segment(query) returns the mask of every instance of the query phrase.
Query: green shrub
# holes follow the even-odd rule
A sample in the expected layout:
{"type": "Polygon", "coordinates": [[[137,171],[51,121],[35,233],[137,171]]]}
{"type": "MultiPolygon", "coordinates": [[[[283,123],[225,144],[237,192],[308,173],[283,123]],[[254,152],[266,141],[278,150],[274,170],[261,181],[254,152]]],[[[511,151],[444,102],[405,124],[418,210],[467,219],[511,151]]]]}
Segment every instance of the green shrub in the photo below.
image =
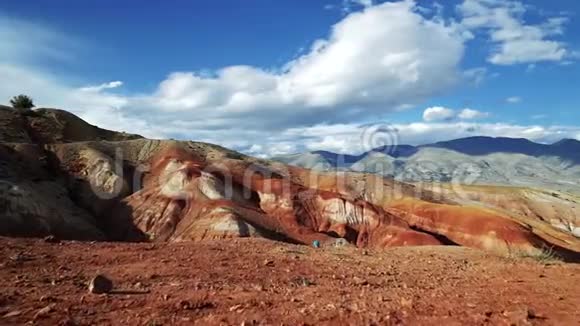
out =
{"type": "Polygon", "coordinates": [[[32,99],[28,96],[24,95],[19,95],[14,97],[10,100],[10,104],[11,104],[13,108],[21,110],[29,110],[33,108],[35,106],[32,99]]]}

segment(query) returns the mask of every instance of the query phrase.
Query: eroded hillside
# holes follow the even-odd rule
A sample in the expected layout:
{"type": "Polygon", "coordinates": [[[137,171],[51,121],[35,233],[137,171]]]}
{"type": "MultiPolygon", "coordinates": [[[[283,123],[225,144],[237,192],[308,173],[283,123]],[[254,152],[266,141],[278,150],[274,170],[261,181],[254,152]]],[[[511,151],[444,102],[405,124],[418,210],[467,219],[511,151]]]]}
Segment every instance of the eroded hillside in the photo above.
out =
{"type": "Polygon", "coordinates": [[[43,109],[24,114],[13,111],[2,112],[0,123],[8,127],[2,135],[1,154],[0,230],[3,235],[20,236],[39,236],[53,234],[63,238],[130,241],[177,241],[242,237],[254,237],[308,244],[318,239],[322,246],[349,243],[359,247],[380,248],[411,245],[460,245],[508,254],[543,255],[547,249],[569,260],[578,259],[580,240],[573,235],[578,225],[578,197],[549,195],[533,190],[506,191],[500,187],[460,189],[407,184],[375,175],[350,172],[322,173],[249,157],[212,144],[147,139],[97,128],[64,111],[43,109]]]}

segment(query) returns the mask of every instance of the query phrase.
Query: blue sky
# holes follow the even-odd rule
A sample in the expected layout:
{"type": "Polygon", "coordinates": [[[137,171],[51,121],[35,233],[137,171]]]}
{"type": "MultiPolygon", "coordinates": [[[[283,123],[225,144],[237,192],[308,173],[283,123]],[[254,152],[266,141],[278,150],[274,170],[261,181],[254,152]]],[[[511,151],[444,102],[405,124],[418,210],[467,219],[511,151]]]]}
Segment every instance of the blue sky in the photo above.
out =
{"type": "Polygon", "coordinates": [[[266,1],[120,1],[104,0],[96,2],[3,0],[0,4],[0,74],[9,81],[0,85],[0,98],[2,102],[19,93],[31,94],[38,106],[65,108],[102,127],[139,133],[149,137],[186,139],[212,142],[261,157],[317,149],[356,153],[387,141],[414,144],[474,135],[521,137],[548,143],[564,137],[580,139],[580,65],[580,2],[573,0],[537,1],[487,0],[431,1],[266,1]]]}

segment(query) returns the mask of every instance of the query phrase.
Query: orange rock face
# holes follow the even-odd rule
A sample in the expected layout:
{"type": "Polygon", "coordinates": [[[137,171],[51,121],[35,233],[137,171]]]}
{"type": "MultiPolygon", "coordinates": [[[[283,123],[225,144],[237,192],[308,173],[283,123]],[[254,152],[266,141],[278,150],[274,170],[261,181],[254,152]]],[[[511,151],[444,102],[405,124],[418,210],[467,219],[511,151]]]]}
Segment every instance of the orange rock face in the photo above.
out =
{"type": "Polygon", "coordinates": [[[404,217],[413,227],[431,232],[444,234],[450,240],[461,245],[491,250],[509,251],[510,246],[529,249],[542,246],[542,240],[529,229],[518,223],[496,213],[479,208],[429,203],[418,200],[408,199],[394,202],[390,207],[389,211],[404,217]]]}
{"type": "Polygon", "coordinates": [[[384,247],[400,245],[442,244],[437,238],[430,234],[413,231],[407,222],[399,217],[388,213],[381,207],[359,199],[350,198],[346,194],[307,187],[303,184],[292,181],[292,176],[280,176],[271,171],[258,171],[248,164],[226,160],[212,166],[208,165],[201,159],[179,148],[170,148],[154,156],[151,161],[151,171],[145,178],[143,189],[122,200],[113,210],[109,224],[111,232],[118,240],[137,240],[148,238],[159,241],[186,240],[247,236],[260,236],[308,244],[315,240],[331,244],[338,238],[344,238],[349,242],[362,247],[384,247]]]}
{"type": "Polygon", "coordinates": [[[144,178],[143,188],[120,202],[111,212],[110,231],[118,240],[136,240],[173,241],[254,236],[307,244],[317,239],[324,245],[331,245],[341,238],[358,247],[381,248],[396,246],[435,245],[460,245],[505,253],[514,251],[529,253],[539,252],[544,247],[554,246],[534,233],[530,228],[499,213],[481,208],[461,206],[412,198],[410,189],[402,187],[398,195],[384,203],[384,199],[371,201],[362,199],[352,180],[340,180],[341,176],[316,175],[312,172],[291,168],[282,174],[275,170],[240,160],[224,159],[217,162],[210,162],[179,147],[163,149],[150,160],[151,171],[144,178]]]}

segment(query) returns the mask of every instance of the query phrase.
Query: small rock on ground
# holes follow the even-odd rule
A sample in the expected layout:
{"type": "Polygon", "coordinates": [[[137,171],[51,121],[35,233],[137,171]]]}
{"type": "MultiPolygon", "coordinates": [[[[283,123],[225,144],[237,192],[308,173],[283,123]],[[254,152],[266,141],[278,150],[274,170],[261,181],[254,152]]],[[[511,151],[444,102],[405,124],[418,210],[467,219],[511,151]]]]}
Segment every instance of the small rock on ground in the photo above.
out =
{"type": "Polygon", "coordinates": [[[113,283],[110,279],[105,276],[101,274],[98,274],[90,280],[89,285],[89,292],[91,293],[98,294],[109,293],[113,288],[113,283]]]}

